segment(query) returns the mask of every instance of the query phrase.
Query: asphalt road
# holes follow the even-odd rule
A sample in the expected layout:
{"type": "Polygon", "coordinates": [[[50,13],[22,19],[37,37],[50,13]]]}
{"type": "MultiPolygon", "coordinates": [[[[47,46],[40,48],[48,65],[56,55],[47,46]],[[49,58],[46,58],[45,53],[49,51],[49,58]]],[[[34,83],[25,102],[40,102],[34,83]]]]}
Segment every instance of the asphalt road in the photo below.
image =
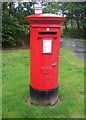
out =
{"type": "Polygon", "coordinates": [[[71,47],[75,54],[80,58],[86,59],[86,46],[85,48],[86,44],[86,41],[82,41],[73,39],[61,39],[61,44],[60,44],[62,49],[62,47],[71,47]]]}

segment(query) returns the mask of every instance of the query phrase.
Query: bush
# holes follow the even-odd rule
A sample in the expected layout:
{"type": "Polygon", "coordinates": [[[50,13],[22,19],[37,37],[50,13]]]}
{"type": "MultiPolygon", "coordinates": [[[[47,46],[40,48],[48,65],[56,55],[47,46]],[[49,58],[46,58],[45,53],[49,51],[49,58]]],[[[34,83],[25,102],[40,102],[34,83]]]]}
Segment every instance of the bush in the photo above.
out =
{"type": "Polygon", "coordinates": [[[6,47],[9,46],[7,47],[12,46],[21,46],[27,43],[28,45],[29,37],[28,39],[29,29],[28,31],[29,27],[28,26],[24,24],[22,25],[17,18],[13,16],[8,16],[10,17],[5,17],[7,18],[3,17],[2,20],[2,45],[6,47]]]}
{"type": "Polygon", "coordinates": [[[66,37],[71,37],[71,38],[79,38],[79,39],[84,39],[84,32],[83,29],[81,27],[80,30],[77,30],[77,28],[70,28],[69,26],[68,30],[65,32],[65,28],[62,29],[62,37],[65,37],[66,36],[66,37]],[[66,34],[65,34],[66,33],[66,34]]]}

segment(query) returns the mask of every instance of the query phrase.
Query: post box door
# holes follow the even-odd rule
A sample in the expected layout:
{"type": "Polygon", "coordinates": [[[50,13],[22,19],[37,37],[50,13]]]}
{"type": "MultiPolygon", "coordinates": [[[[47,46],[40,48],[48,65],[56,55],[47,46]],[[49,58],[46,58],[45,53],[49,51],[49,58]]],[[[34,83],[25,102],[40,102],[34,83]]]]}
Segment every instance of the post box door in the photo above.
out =
{"type": "Polygon", "coordinates": [[[57,86],[57,81],[58,83],[57,79],[57,75],[58,71],[57,72],[58,68],[59,54],[59,41],[57,39],[51,38],[42,38],[42,51],[40,52],[42,52],[41,56],[42,62],[40,68],[41,66],[41,78],[42,76],[41,81],[41,88],[44,83],[44,87],[47,88],[47,86],[50,86],[50,88],[53,88],[54,85],[54,87],[57,86]]]}
{"type": "Polygon", "coordinates": [[[59,31],[57,32],[56,37],[52,34],[40,36],[39,37],[38,32],[35,32],[37,31],[33,29],[33,33],[32,31],[31,36],[35,35],[36,36],[38,37],[34,39],[33,38],[32,36],[31,44],[30,48],[32,52],[31,53],[31,71],[34,71],[32,72],[31,73],[31,86],[34,88],[42,90],[52,89],[57,87],[58,83],[58,70],[59,54],[60,43],[59,36],[59,31]],[[35,53],[34,51],[35,49],[35,53]]]}

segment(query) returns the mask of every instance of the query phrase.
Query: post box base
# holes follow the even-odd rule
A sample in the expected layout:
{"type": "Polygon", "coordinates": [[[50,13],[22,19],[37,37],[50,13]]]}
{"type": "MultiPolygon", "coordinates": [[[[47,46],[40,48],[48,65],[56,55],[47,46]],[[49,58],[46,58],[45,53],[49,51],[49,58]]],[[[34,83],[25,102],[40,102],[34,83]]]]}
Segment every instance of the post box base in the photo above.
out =
{"type": "Polygon", "coordinates": [[[58,90],[58,88],[47,90],[43,90],[35,89],[30,86],[30,95],[29,99],[30,103],[36,105],[40,106],[45,105],[46,106],[50,105],[51,106],[56,104],[58,100],[58,94],[57,96],[58,90]]]}

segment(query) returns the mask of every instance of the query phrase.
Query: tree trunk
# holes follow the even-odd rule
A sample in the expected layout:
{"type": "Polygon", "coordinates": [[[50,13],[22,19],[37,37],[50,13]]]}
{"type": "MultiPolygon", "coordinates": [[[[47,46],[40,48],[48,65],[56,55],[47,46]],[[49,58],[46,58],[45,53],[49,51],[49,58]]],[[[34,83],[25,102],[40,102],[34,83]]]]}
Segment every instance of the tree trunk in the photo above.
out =
{"type": "Polygon", "coordinates": [[[77,24],[77,29],[80,30],[79,20],[78,19],[76,20],[77,24]]]}
{"type": "Polygon", "coordinates": [[[65,35],[67,33],[68,29],[66,21],[64,21],[65,29],[65,35]]]}
{"type": "Polygon", "coordinates": [[[13,13],[13,3],[11,1],[9,4],[9,15],[10,17],[13,13]]]}
{"type": "Polygon", "coordinates": [[[84,39],[86,39],[86,27],[83,27],[84,33],[84,39]]]}
{"type": "Polygon", "coordinates": [[[73,20],[71,18],[71,27],[73,30],[73,20]]]}

